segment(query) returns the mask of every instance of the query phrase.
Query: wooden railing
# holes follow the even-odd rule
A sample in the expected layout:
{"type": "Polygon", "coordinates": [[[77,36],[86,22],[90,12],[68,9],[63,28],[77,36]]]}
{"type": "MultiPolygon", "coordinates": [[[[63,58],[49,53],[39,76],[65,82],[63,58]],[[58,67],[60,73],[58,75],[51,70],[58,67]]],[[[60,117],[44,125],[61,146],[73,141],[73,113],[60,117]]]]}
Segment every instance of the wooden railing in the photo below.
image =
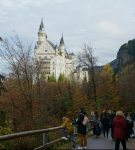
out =
{"type": "MultiPolygon", "coordinates": [[[[37,148],[33,149],[35,150],[38,150],[45,149],[45,148],[60,142],[63,141],[64,141],[64,139],[60,139],[53,141],[49,143],[45,143],[45,141],[46,133],[62,129],[65,129],[65,127],[59,126],[57,127],[56,127],[45,129],[37,130],[22,132],[12,134],[0,136],[0,141],[10,140],[11,139],[23,137],[33,135],[39,134],[43,133],[43,146],[41,146],[37,148]]],[[[90,136],[90,130],[94,128],[90,128],[90,121],[88,124],[88,132],[90,136]]],[[[77,133],[75,133],[75,125],[74,127],[74,139],[75,141],[75,136],[79,134],[77,133]]]]}

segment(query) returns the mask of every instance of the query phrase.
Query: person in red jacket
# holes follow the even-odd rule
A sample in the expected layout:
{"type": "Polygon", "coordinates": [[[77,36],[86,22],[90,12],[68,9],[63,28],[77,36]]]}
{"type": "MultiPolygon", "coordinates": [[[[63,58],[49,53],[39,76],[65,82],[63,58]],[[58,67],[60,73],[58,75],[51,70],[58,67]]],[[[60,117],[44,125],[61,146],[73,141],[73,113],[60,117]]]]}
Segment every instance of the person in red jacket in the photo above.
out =
{"type": "Polygon", "coordinates": [[[113,121],[114,130],[113,137],[116,138],[115,145],[115,150],[119,150],[119,145],[121,141],[123,148],[123,150],[128,150],[126,147],[126,140],[125,140],[127,137],[126,131],[127,131],[126,123],[124,117],[123,112],[121,111],[117,111],[116,116],[113,121]]]}

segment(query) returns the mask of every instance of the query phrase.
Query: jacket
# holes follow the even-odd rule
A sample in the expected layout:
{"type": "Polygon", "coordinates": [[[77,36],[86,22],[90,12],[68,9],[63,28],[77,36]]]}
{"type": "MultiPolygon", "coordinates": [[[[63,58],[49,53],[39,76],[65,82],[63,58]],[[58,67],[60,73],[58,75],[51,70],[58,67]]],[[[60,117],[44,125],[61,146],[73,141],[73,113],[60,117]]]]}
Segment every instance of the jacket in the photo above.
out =
{"type": "Polygon", "coordinates": [[[109,127],[110,118],[108,117],[109,118],[104,118],[103,116],[103,126],[109,127]]]}
{"type": "Polygon", "coordinates": [[[122,139],[126,139],[127,137],[127,130],[126,123],[124,118],[120,116],[116,116],[113,121],[114,130],[113,137],[115,138],[122,139]]]}
{"type": "Polygon", "coordinates": [[[99,117],[94,115],[96,114],[91,113],[92,118],[93,116],[93,121],[97,123],[99,123],[98,118],[99,117]]]}
{"type": "Polygon", "coordinates": [[[100,115],[100,122],[103,123],[103,111],[100,115]]]}
{"type": "Polygon", "coordinates": [[[67,127],[66,128],[69,134],[73,134],[73,126],[72,126],[70,121],[67,117],[64,122],[61,126],[67,127]]]}
{"type": "Polygon", "coordinates": [[[77,124],[78,125],[78,133],[83,134],[83,135],[86,134],[86,125],[84,125],[82,123],[84,119],[84,115],[86,115],[87,116],[87,113],[85,111],[80,111],[78,115],[78,118],[76,122],[72,123],[73,125],[76,125],[77,124]],[[83,113],[83,114],[80,113],[83,113]],[[83,115],[83,114],[85,114],[83,115]]]}
{"type": "Polygon", "coordinates": [[[109,117],[110,117],[110,125],[112,126],[113,125],[113,121],[116,116],[116,113],[111,113],[109,117]]]}

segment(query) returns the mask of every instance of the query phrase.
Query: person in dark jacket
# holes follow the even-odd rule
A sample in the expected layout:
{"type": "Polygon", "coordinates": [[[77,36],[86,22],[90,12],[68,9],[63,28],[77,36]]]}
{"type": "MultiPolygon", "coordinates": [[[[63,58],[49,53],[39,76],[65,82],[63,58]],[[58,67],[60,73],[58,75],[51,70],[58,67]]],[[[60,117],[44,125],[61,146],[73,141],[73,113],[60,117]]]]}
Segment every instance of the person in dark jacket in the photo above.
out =
{"type": "Polygon", "coordinates": [[[126,124],[127,130],[126,135],[127,133],[127,137],[126,141],[128,141],[128,136],[129,124],[129,120],[127,120],[128,114],[127,112],[124,112],[124,115],[126,124]]]}
{"type": "Polygon", "coordinates": [[[107,132],[107,136],[108,138],[109,125],[110,119],[106,111],[105,113],[104,111],[103,116],[103,124],[104,136],[105,138],[105,130],[107,132]]]}
{"type": "Polygon", "coordinates": [[[116,110],[113,110],[113,113],[110,114],[110,122],[111,130],[111,134],[112,140],[116,140],[113,138],[114,127],[113,126],[113,121],[116,116],[116,110]]]}
{"type": "Polygon", "coordinates": [[[102,110],[102,114],[101,112],[100,117],[101,127],[101,131],[103,134],[103,116],[104,110],[102,110]]]}
{"type": "Polygon", "coordinates": [[[133,117],[133,121],[135,121],[135,113],[133,109],[132,111],[133,117]]]}
{"type": "Polygon", "coordinates": [[[82,123],[84,119],[84,115],[88,116],[87,115],[87,113],[85,112],[83,107],[82,106],[78,109],[80,109],[80,111],[78,115],[78,118],[76,122],[72,123],[72,125],[76,125],[77,123],[78,127],[78,131],[80,138],[80,147],[77,149],[83,149],[83,140],[84,142],[84,149],[87,149],[87,145],[86,132],[86,125],[82,125],[84,124],[82,123]]]}
{"type": "Polygon", "coordinates": [[[114,130],[113,137],[116,138],[115,146],[115,150],[119,150],[119,145],[121,141],[123,148],[123,150],[127,150],[126,145],[126,140],[125,140],[127,137],[127,131],[126,133],[127,129],[126,124],[123,113],[122,111],[117,111],[116,116],[113,121],[114,130]]]}

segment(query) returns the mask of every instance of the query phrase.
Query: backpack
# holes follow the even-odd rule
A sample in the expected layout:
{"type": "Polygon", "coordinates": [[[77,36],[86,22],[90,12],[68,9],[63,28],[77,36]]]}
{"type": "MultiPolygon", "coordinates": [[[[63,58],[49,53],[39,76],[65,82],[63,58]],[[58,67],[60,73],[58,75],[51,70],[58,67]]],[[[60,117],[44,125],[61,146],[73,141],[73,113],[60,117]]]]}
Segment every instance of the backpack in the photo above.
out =
{"type": "Polygon", "coordinates": [[[85,117],[84,118],[82,122],[83,125],[87,125],[89,121],[88,117],[82,113],[79,114],[81,114],[85,117]]]}

